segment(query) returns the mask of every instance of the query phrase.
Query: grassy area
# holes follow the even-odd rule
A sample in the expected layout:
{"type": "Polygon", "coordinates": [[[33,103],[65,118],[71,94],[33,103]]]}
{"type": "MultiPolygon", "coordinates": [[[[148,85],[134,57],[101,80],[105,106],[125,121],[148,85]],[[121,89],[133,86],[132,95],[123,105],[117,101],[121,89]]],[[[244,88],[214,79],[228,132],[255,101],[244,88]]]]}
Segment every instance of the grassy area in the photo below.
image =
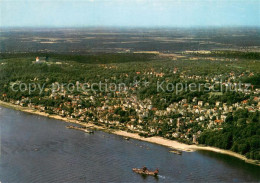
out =
{"type": "Polygon", "coordinates": [[[211,92],[209,93],[210,97],[213,96],[222,96],[224,94],[221,92],[211,92]]]}

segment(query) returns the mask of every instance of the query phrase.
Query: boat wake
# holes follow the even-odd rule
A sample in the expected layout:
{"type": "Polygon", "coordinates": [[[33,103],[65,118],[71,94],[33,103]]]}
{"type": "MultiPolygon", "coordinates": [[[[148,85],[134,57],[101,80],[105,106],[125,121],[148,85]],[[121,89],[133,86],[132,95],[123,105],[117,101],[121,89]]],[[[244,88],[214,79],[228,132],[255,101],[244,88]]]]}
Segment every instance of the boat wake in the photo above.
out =
{"type": "Polygon", "coordinates": [[[162,179],[166,179],[166,177],[162,175],[158,175],[158,178],[162,179]]]}

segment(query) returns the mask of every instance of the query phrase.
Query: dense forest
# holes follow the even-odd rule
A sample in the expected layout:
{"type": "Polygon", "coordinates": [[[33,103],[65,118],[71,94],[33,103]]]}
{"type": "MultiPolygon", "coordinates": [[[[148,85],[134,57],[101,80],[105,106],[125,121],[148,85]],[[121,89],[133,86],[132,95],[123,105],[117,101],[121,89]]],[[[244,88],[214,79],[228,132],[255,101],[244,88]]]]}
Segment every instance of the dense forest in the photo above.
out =
{"type": "Polygon", "coordinates": [[[242,59],[240,58],[246,59],[259,60],[260,58],[260,53],[258,52],[252,52],[246,51],[248,52],[232,51],[212,51],[209,53],[204,54],[206,53],[195,52],[191,54],[193,55],[200,56],[208,57],[206,56],[216,57],[231,58],[235,58],[242,59]]]}
{"type": "Polygon", "coordinates": [[[259,112],[251,113],[246,110],[239,109],[233,114],[235,115],[229,114],[226,120],[226,123],[222,130],[218,131],[207,131],[203,132],[199,139],[199,143],[217,147],[234,151],[244,155],[248,158],[260,160],[260,153],[259,155],[260,147],[260,116],[259,112]]]}

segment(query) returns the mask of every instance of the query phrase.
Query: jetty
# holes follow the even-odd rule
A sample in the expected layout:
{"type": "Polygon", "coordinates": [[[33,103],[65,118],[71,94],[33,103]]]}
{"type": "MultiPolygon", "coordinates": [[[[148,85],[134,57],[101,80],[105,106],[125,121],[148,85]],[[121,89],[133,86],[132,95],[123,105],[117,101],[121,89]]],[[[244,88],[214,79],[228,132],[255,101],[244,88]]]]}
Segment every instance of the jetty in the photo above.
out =
{"type": "Polygon", "coordinates": [[[80,127],[71,125],[67,125],[69,126],[66,126],[66,128],[71,129],[79,130],[83,131],[87,133],[94,133],[94,131],[90,129],[88,129],[85,127],[80,127]]]}

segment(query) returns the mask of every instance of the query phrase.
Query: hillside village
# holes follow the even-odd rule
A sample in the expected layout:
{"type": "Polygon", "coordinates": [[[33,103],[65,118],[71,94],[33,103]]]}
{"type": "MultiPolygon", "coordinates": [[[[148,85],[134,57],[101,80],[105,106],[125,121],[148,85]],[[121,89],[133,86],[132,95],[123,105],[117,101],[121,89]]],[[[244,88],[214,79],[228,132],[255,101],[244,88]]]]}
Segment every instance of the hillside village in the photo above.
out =
{"type": "MultiPolygon", "coordinates": [[[[201,100],[197,97],[182,98],[178,101],[170,103],[169,105],[161,109],[156,106],[152,100],[153,96],[148,97],[143,100],[137,94],[143,86],[138,85],[121,88],[121,91],[109,92],[103,94],[100,92],[93,92],[89,87],[87,92],[83,92],[77,95],[66,91],[48,92],[50,94],[44,96],[43,99],[54,101],[54,103],[38,104],[33,102],[36,98],[24,97],[20,100],[15,100],[8,98],[8,94],[2,94],[2,100],[10,102],[14,104],[27,107],[52,114],[56,114],[69,119],[76,119],[83,122],[90,123],[94,123],[116,129],[121,129],[139,133],[144,136],[150,136],[157,135],[172,139],[176,139],[188,143],[198,143],[198,138],[202,132],[208,129],[215,130],[220,130],[232,114],[239,110],[246,110],[250,113],[259,113],[260,107],[260,100],[259,96],[260,90],[252,85],[248,86],[244,85],[235,92],[241,93],[247,99],[228,104],[217,100],[213,103],[209,103],[207,99],[201,100]],[[59,101],[59,106],[55,105],[55,101],[59,101]]],[[[220,78],[223,79],[221,84],[225,87],[232,86],[233,88],[239,84],[237,81],[246,75],[253,76],[254,72],[249,72],[237,73],[231,72],[225,75],[219,75],[207,76],[185,74],[186,72],[175,67],[169,72],[174,75],[178,74],[183,80],[204,80],[212,85],[220,83],[220,78]]],[[[152,68],[151,71],[139,71],[135,73],[138,76],[143,76],[148,81],[152,78],[163,78],[170,73],[156,72],[152,68]]],[[[50,91],[52,88],[46,88],[45,91],[50,91]]],[[[126,72],[122,74],[128,76],[126,72]]],[[[218,94],[222,92],[214,92],[218,94]]],[[[39,96],[38,100],[42,100],[39,96]]]]}

